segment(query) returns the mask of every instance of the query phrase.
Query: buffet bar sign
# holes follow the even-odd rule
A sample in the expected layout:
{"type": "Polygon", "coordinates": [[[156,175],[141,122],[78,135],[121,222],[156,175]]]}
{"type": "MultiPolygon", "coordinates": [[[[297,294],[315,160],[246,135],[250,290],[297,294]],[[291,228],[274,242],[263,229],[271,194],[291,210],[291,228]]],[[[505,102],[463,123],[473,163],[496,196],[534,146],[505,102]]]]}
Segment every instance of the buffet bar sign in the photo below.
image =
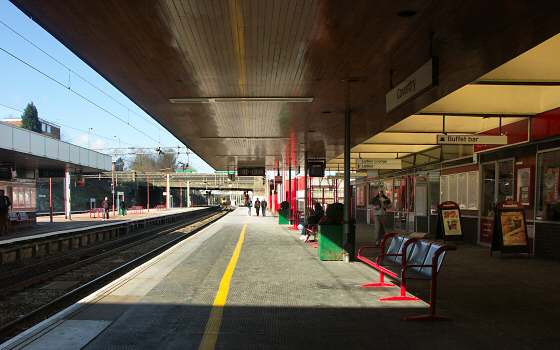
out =
{"type": "Polygon", "coordinates": [[[388,169],[402,169],[402,159],[357,159],[357,168],[360,170],[388,169]]]}
{"type": "Polygon", "coordinates": [[[437,68],[435,64],[436,60],[432,58],[424,64],[417,70],[394,88],[386,94],[386,112],[388,113],[402,104],[411,99],[424,90],[432,86],[436,85],[437,79],[437,68]]]}
{"type": "Polygon", "coordinates": [[[506,145],[508,142],[507,135],[494,136],[484,135],[455,135],[437,134],[437,143],[445,145],[478,145],[482,144],[487,145],[506,145]]]}

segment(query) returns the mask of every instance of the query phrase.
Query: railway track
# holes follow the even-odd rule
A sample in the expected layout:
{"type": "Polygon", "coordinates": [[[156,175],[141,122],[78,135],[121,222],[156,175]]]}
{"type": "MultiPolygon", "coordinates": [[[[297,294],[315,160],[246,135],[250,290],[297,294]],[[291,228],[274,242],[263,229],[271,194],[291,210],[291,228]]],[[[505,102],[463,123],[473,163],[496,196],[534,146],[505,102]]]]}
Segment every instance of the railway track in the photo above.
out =
{"type": "Polygon", "coordinates": [[[0,275],[0,322],[0,343],[54,314],[150,259],[154,257],[224,216],[227,212],[222,211],[194,217],[188,221],[158,230],[151,229],[147,232],[143,232],[130,237],[84,251],[51,259],[43,265],[39,264],[20,268],[16,271],[0,275]]]}

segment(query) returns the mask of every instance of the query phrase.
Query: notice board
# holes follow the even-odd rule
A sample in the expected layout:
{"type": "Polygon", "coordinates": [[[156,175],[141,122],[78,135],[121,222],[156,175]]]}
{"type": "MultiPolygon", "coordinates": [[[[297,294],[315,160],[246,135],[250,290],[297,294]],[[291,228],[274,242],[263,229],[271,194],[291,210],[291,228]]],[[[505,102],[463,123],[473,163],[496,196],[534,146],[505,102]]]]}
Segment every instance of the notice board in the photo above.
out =
{"type": "Polygon", "coordinates": [[[527,228],[524,208],[520,203],[513,201],[505,201],[497,204],[495,212],[495,218],[491,251],[500,251],[503,253],[529,253],[527,228]]]}
{"type": "Polygon", "coordinates": [[[441,239],[448,240],[463,240],[463,235],[461,221],[461,214],[459,206],[456,202],[450,201],[446,201],[438,204],[438,219],[437,232],[436,237],[441,239]]]}

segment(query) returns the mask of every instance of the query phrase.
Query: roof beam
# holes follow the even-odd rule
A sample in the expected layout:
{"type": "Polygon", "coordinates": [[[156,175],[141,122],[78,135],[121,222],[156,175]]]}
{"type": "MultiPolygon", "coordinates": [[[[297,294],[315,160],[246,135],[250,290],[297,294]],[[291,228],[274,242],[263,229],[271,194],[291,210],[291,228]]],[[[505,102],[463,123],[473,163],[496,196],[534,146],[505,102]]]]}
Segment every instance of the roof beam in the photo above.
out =
{"type": "Polygon", "coordinates": [[[497,80],[480,80],[470,84],[477,85],[485,85],[506,86],[560,86],[560,81],[519,81],[497,80]]]}
{"type": "Polygon", "coordinates": [[[522,117],[529,118],[531,116],[526,113],[523,114],[511,113],[462,113],[440,112],[420,112],[415,115],[437,116],[466,117],[464,118],[473,117],[495,118],[504,117],[502,118],[513,117],[517,118],[522,117]]]}

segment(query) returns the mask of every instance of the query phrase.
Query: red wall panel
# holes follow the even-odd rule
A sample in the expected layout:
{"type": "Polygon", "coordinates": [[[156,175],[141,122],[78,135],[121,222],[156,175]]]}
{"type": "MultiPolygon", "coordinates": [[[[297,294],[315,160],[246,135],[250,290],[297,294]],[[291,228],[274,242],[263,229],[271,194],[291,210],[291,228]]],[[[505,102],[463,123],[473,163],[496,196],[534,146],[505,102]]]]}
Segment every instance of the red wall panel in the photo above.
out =
{"type": "Polygon", "coordinates": [[[560,135],[560,108],[558,108],[536,115],[531,121],[531,140],[541,140],[550,137],[560,135]]]}

